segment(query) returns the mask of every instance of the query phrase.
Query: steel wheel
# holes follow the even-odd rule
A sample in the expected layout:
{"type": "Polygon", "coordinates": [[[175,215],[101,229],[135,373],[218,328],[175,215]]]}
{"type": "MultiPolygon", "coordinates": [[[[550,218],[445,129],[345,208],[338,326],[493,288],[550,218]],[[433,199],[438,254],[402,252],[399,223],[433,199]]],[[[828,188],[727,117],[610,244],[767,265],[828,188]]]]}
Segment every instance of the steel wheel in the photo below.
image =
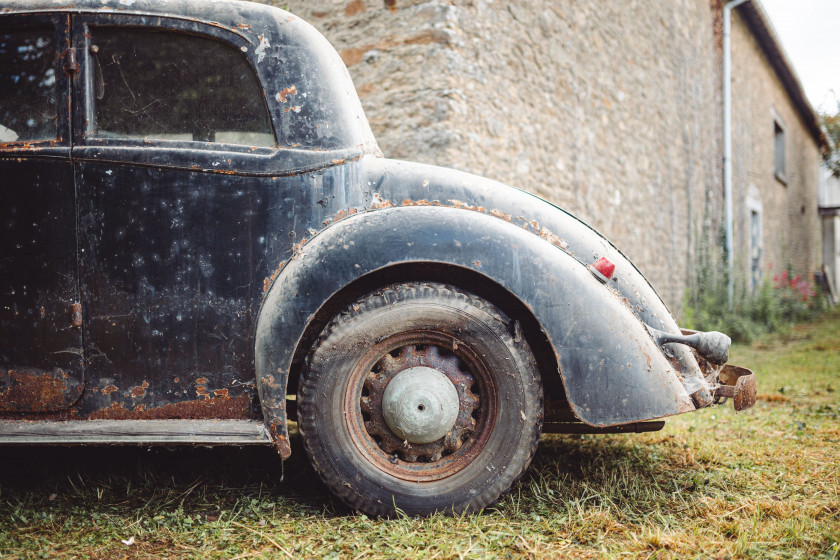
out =
{"type": "Polygon", "coordinates": [[[411,514],[478,510],[494,502],[523,473],[535,450],[542,418],[542,393],[532,353],[524,340],[514,340],[507,317],[488,302],[452,287],[433,284],[403,284],[383,289],[360,300],[330,323],[312,353],[299,390],[299,425],[311,460],[326,484],[352,507],[373,515],[392,515],[395,506],[411,514]]]}
{"type": "MultiPolygon", "coordinates": [[[[427,481],[448,477],[461,469],[479,454],[492,428],[495,417],[497,391],[486,365],[465,346],[454,339],[435,332],[403,332],[374,346],[368,354],[371,359],[359,361],[346,392],[345,408],[354,443],[365,456],[385,472],[404,480],[427,481]],[[455,418],[445,426],[434,426],[443,434],[427,443],[428,434],[436,435],[427,424],[409,435],[403,425],[409,423],[407,419],[388,418],[387,409],[393,409],[395,398],[386,399],[387,387],[410,375],[409,388],[403,395],[403,401],[411,401],[422,416],[434,416],[433,405],[422,401],[434,400],[434,384],[419,376],[438,374],[443,388],[451,387],[455,397],[455,418]]],[[[400,401],[396,406],[408,404],[400,401]]]]}

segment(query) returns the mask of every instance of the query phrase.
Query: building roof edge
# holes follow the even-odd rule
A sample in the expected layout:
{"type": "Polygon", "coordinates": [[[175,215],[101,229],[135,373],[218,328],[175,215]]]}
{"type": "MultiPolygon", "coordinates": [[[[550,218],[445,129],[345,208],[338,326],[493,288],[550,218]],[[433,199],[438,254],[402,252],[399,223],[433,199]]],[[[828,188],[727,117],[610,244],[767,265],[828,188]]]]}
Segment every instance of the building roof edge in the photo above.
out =
{"type": "Polygon", "coordinates": [[[771,64],[803,121],[813,136],[822,151],[828,149],[827,135],[821,125],[817,114],[806,97],[799,78],[778,37],[777,33],[759,0],[751,0],[736,8],[747,23],[750,30],[756,38],[771,64]]]}

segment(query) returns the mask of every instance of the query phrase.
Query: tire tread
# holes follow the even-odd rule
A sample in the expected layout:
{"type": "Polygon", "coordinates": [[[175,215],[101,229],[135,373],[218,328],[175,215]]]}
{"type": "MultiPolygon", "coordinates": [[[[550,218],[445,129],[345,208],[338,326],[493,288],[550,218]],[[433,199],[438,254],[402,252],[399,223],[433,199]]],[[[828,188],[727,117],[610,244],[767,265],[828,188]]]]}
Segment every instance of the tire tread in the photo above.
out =
{"type": "MultiPolygon", "coordinates": [[[[319,434],[309,432],[308,426],[314,425],[317,412],[312,392],[317,391],[317,377],[326,374],[319,368],[325,356],[329,354],[336,342],[353,329],[354,320],[367,312],[400,302],[415,300],[419,301],[433,299],[477,308],[494,317],[506,325],[511,325],[510,319],[492,303],[452,285],[426,282],[412,282],[384,287],[362,298],[338,314],[323,330],[307,356],[298,387],[298,428],[304,442],[305,450],[316,472],[333,493],[352,509],[373,515],[386,517],[395,515],[394,504],[376,501],[355,491],[352,485],[328,468],[322,468],[318,452],[319,434]]],[[[535,358],[524,337],[514,338],[509,327],[505,331],[506,343],[517,349],[519,355],[525,359],[533,376],[531,389],[537,393],[539,415],[537,421],[531,424],[531,445],[526,449],[520,449],[518,455],[527,457],[511,457],[511,463],[522,465],[512,480],[504,477],[496,478],[496,485],[490,485],[470,500],[466,507],[458,508],[447,507],[445,513],[459,514],[465,511],[478,511],[494,503],[511,490],[527,469],[536,451],[541,431],[544,397],[535,358]]]]}

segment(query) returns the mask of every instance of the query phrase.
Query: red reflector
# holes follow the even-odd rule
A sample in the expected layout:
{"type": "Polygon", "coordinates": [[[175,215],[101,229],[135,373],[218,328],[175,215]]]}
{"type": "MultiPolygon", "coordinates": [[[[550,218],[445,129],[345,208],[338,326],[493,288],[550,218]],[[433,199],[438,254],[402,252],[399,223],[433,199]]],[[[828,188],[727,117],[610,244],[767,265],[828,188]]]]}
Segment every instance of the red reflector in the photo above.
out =
{"type": "Polygon", "coordinates": [[[602,257],[589,266],[590,270],[596,278],[603,282],[608,281],[613,276],[615,269],[615,265],[606,258],[602,257]]]}

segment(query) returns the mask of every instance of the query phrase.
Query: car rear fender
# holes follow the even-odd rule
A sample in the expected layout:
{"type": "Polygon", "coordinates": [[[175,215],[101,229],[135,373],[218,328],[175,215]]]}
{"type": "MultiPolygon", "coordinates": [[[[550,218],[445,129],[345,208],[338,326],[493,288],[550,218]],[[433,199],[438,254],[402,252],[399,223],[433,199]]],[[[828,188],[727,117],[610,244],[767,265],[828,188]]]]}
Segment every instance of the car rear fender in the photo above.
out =
{"type": "Polygon", "coordinates": [[[277,275],[265,298],[257,325],[255,358],[257,384],[265,419],[279,452],[285,457],[290,453],[286,428],[286,404],[287,384],[294,357],[307,328],[323,305],[344,287],[373,272],[406,263],[438,263],[477,270],[520,300],[537,318],[557,358],[567,398],[576,417],[588,425],[604,427],[663,417],[695,409],[676,371],[620,294],[594,278],[585,266],[549,242],[503,220],[462,209],[442,207],[397,207],[356,214],[327,228],[300,247],[277,275]]]}

